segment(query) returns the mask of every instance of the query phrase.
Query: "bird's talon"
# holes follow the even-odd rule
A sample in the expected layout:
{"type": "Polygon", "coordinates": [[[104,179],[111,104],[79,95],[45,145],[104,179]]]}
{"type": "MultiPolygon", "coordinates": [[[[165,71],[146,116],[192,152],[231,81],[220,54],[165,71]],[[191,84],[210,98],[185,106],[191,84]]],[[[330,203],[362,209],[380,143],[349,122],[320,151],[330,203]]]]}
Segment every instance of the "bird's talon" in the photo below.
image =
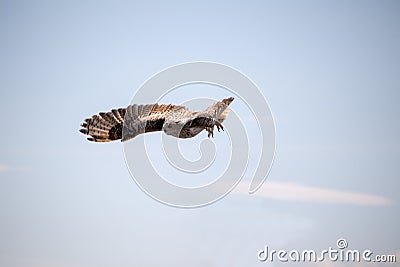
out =
{"type": "Polygon", "coordinates": [[[224,132],[224,129],[222,125],[219,121],[214,121],[214,123],[217,127],[217,129],[220,133],[220,130],[223,130],[224,132]]]}
{"type": "Polygon", "coordinates": [[[205,128],[208,133],[208,138],[213,137],[213,127],[205,127],[205,128]]]}
{"type": "Polygon", "coordinates": [[[212,120],[210,125],[212,126],[210,127],[211,126],[206,126],[205,129],[208,133],[208,137],[211,138],[209,137],[214,137],[213,130],[214,132],[214,130],[215,125],[219,133],[221,130],[224,131],[224,128],[220,122],[216,120],[212,120]]]}

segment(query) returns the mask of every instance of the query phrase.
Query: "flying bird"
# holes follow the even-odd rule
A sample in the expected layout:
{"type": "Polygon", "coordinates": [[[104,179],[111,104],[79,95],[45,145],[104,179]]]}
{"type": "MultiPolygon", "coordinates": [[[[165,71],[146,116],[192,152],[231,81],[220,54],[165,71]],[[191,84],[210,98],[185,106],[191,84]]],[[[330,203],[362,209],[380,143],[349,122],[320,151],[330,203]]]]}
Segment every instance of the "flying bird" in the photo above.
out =
{"type": "Polygon", "coordinates": [[[106,142],[120,140],[123,142],[131,139],[142,133],[160,131],[164,131],[167,135],[171,135],[178,138],[192,138],[205,129],[208,133],[208,137],[213,137],[214,126],[219,130],[224,130],[222,123],[226,118],[229,112],[229,105],[235,98],[230,97],[216,102],[203,111],[192,111],[184,106],[169,104],[133,104],[125,108],[113,109],[109,112],[101,112],[97,115],[94,115],[90,118],[85,119],[81,126],[80,133],[91,136],[86,139],[95,142],[106,142]]]}

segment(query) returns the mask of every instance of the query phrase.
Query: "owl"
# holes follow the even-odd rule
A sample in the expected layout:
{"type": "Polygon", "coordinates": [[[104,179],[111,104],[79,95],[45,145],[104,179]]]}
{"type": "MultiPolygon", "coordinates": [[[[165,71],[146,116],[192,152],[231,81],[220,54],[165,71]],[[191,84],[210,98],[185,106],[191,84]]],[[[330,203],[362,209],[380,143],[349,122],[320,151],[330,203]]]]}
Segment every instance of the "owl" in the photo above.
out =
{"type": "Polygon", "coordinates": [[[169,104],[133,104],[125,108],[113,109],[108,112],[101,112],[97,115],[94,115],[90,118],[85,119],[81,126],[80,133],[91,136],[86,139],[95,142],[108,142],[118,140],[127,141],[135,137],[140,134],[151,132],[160,131],[177,138],[191,138],[197,135],[205,129],[208,133],[208,137],[214,137],[214,126],[219,131],[224,129],[222,123],[226,118],[229,112],[229,106],[235,98],[230,97],[214,103],[203,111],[194,111],[190,110],[184,106],[169,104]]]}

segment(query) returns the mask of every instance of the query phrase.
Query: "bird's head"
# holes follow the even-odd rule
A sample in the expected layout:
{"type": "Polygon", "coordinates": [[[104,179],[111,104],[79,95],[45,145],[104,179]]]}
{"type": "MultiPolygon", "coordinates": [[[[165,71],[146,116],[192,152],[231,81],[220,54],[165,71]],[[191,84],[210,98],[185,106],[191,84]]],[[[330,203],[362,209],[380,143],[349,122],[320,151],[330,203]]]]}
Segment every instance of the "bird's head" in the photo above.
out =
{"type": "Polygon", "coordinates": [[[227,105],[228,105],[235,99],[232,97],[228,97],[230,98],[223,99],[222,102],[227,105]]]}

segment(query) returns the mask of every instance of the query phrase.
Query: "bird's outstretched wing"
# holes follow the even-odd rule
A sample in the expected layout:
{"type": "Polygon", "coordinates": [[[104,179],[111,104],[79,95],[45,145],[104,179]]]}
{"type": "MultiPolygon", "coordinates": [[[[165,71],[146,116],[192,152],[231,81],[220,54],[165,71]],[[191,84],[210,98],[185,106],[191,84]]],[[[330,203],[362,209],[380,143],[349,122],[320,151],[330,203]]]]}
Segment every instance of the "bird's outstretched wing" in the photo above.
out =
{"type": "Polygon", "coordinates": [[[184,109],[187,107],[169,104],[148,104],[142,105],[134,104],[125,108],[113,109],[109,112],[101,112],[97,115],[94,115],[90,118],[85,119],[81,126],[80,132],[89,136],[87,140],[97,142],[107,142],[121,139],[121,141],[125,141],[131,139],[140,134],[148,132],[161,131],[165,120],[170,113],[184,109]]]}

